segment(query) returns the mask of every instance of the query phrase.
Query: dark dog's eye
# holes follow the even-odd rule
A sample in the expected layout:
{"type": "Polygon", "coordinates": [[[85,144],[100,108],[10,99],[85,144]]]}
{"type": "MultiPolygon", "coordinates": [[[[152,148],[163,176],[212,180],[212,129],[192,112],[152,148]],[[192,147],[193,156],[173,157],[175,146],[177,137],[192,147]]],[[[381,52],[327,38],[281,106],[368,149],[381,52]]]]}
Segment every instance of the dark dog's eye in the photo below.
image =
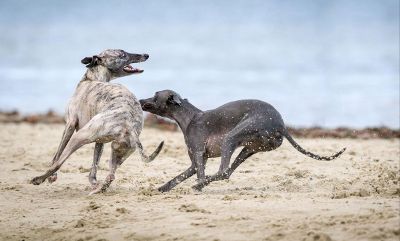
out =
{"type": "Polygon", "coordinates": [[[149,103],[145,103],[143,106],[143,108],[150,109],[152,109],[153,105],[149,103]]]}

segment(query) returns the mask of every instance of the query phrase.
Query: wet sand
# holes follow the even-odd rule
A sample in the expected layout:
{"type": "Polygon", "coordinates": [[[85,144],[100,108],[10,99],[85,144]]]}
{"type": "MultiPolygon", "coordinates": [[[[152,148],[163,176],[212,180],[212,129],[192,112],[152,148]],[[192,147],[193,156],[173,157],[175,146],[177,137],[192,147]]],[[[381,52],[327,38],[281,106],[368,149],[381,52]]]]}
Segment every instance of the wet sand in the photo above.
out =
{"type": "MultiPolygon", "coordinates": [[[[63,129],[63,124],[2,124],[0,130],[0,192],[0,240],[7,240],[399,240],[400,209],[399,169],[400,139],[332,139],[326,138],[296,139],[304,148],[322,155],[329,155],[345,146],[349,149],[339,158],[330,162],[316,161],[297,152],[287,141],[278,149],[272,152],[256,154],[241,165],[228,181],[215,182],[200,192],[193,191],[190,187],[195,184],[195,177],[189,179],[168,193],[158,193],[155,189],[188,167],[190,163],[181,133],[145,128],[140,137],[147,153],[152,152],[161,140],[165,140],[165,148],[154,162],[147,164],[140,161],[138,154],[134,153],[117,171],[115,180],[107,193],[89,196],[88,173],[91,165],[94,145],[87,145],[72,155],[60,170],[57,183],[34,186],[28,183],[29,179],[45,171],[59,143],[63,129]]],[[[110,151],[107,144],[101,161],[97,179],[102,180],[107,174],[110,151]]],[[[208,175],[218,170],[219,159],[210,159],[206,171],[208,175]]]]}

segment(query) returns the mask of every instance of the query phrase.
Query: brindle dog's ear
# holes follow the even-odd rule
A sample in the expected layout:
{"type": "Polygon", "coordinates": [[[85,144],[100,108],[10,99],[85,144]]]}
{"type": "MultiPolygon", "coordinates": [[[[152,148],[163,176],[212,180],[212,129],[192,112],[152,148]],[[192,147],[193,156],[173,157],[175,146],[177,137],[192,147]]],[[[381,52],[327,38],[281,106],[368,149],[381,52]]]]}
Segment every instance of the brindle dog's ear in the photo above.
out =
{"type": "Polygon", "coordinates": [[[167,104],[168,103],[181,106],[181,102],[180,98],[176,95],[173,94],[169,96],[167,100],[167,104]]]}
{"type": "Polygon", "coordinates": [[[86,57],[82,59],[81,62],[81,63],[86,65],[87,64],[88,64],[92,61],[92,57],[86,57]]]}
{"type": "Polygon", "coordinates": [[[87,68],[93,67],[99,64],[99,63],[101,59],[97,56],[96,55],[92,57],[85,57],[85,58],[81,60],[81,63],[86,65],[87,68]]]}

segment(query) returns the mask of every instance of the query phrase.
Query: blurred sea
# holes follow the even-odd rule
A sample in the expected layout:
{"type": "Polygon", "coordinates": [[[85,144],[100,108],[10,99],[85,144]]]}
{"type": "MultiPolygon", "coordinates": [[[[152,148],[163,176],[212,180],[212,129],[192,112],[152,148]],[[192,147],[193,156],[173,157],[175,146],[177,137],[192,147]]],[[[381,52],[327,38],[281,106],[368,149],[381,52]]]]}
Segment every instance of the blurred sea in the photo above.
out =
{"type": "Polygon", "coordinates": [[[90,1],[52,0],[23,1],[1,0],[0,8],[0,110],[17,109],[25,113],[44,112],[50,109],[62,113],[85,69],[80,60],[109,48],[120,48],[130,52],[151,54],[149,60],[136,66],[145,70],[143,74],[114,81],[126,85],[138,98],[151,97],[156,90],[173,89],[202,109],[210,109],[229,101],[246,98],[261,99],[274,105],[282,114],[287,124],[298,126],[320,125],[326,127],[348,126],[359,127],[384,125],[399,129],[399,0],[345,0],[323,1],[250,0],[234,1],[229,0],[177,1],[152,0],[134,1],[90,1]]]}

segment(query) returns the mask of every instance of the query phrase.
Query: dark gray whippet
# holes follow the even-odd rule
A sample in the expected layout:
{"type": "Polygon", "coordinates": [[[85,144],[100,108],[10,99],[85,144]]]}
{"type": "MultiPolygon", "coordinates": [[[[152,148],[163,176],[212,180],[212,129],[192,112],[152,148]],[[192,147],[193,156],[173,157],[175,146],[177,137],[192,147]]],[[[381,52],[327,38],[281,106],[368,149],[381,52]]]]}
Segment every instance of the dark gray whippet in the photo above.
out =
{"type": "Polygon", "coordinates": [[[197,173],[198,184],[192,187],[197,190],[200,190],[211,182],[224,179],[228,179],[235,169],[249,157],[258,152],[270,151],[279,147],[282,143],[284,137],[300,152],[312,158],[319,160],[331,160],[336,158],[344,152],[345,148],[333,155],[328,157],[319,156],[307,151],[297,144],[289,134],[279,113],[274,107],[267,103],[259,100],[240,100],[228,103],[215,109],[207,111],[201,111],[186,100],[181,98],[176,92],[169,90],[163,90],[155,93],[154,97],[140,100],[141,105],[143,110],[157,115],[175,120],[178,124],[183,132],[188,151],[192,164],[188,169],[165,184],[157,190],[164,192],[168,191],[186,179],[197,173]],[[208,158],[218,157],[221,156],[221,163],[218,172],[212,176],[205,176],[205,165],[208,158]],[[235,149],[240,146],[244,146],[230,167],[229,166],[231,157],[235,149]]]}

